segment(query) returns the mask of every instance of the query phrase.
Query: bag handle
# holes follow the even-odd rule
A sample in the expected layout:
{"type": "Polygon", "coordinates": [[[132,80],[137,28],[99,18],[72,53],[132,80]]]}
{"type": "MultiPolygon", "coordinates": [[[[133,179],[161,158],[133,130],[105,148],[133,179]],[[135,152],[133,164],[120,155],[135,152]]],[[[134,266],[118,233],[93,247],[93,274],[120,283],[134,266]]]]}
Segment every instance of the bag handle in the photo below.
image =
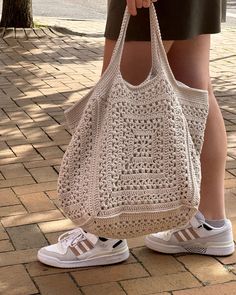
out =
{"type": "MultiPolygon", "coordinates": [[[[150,73],[156,75],[160,73],[169,81],[174,88],[178,88],[179,87],[170,67],[164,47],[162,42],[160,30],[155,8],[153,2],[149,9],[150,17],[151,44],[152,63],[152,67],[150,73]]],[[[104,72],[96,86],[96,92],[102,95],[111,87],[114,77],[121,72],[120,69],[121,60],[125,41],[126,34],[130,18],[130,15],[127,7],[126,7],[120,31],[120,33],[113,51],[110,62],[107,68],[104,72]]],[[[150,74],[146,80],[151,78],[150,74]]]]}
{"type": "MultiPolygon", "coordinates": [[[[170,69],[161,37],[161,34],[154,4],[152,4],[149,9],[150,17],[150,24],[151,40],[152,62],[152,66],[151,73],[158,73],[163,68],[169,77],[169,72],[171,72],[170,79],[173,75],[170,69]]],[[[114,66],[116,71],[120,71],[120,67],[123,51],[125,40],[127,30],[130,18],[127,6],[126,8],[121,27],[119,36],[116,43],[111,59],[110,64],[114,66]]]]}

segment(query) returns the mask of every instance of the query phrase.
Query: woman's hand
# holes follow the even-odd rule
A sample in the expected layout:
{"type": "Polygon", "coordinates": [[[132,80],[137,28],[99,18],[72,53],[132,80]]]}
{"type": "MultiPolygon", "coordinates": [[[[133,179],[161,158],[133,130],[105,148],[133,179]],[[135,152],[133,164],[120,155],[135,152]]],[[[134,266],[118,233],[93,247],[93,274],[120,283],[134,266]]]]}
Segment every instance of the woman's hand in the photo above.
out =
{"type": "Polygon", "coordinates": [[[150,7],[150,6],[152,2],[157,2],[157,0],[126,0],[127,2],[128,10],[130,14],[135,16],[137,13],[137,8],[142,8],[142,7],[146,8],[150,7]]]}

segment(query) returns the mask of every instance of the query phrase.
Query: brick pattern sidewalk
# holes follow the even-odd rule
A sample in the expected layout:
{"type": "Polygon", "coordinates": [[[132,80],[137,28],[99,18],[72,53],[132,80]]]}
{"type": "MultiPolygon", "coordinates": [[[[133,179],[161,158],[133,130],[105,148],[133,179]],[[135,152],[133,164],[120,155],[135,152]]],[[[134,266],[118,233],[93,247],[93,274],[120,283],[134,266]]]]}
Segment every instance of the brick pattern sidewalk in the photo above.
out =
{"type": "MultiPolygon", "coordinates": [[[[98,79],[101,71],[103,47],[103,38],[98,36],[74,37],[66,37],[59,38],[27,40],[7,39],[0,39],[0,61],[1,65],[0,82],[0,130],[1,134],[0,151],[0,215],[1,219],[0,230],[0,293],[6,295],[52,294],[117,295],[150,295],[160,294],[187,295],[236,294],[236,254],[223,258],[204,257],[197,255],[161,255],[144,248],[143,237],[128,240],[132,256],[124,263],[112,266],[86,269],[58,269],[45,266],[36,261],[37,249],[50,243],[54,243],[59,235],[66,230],[74,228],[74,224],[64,216],[58,205],[56,187],[58,172],[62,156],[70,139],[70,134],[65,124],[63,111],[83,96],[98,79]]],[[[236,234],[236,80],[235,29],[225,27],[223,34],[214,36],[212,47],[211,68],[214,86],[225,121],[228,133],[228,151],[227,168],[225,176],[225,188],[227,212],[233,223],[235,237],[236,234]]]]}

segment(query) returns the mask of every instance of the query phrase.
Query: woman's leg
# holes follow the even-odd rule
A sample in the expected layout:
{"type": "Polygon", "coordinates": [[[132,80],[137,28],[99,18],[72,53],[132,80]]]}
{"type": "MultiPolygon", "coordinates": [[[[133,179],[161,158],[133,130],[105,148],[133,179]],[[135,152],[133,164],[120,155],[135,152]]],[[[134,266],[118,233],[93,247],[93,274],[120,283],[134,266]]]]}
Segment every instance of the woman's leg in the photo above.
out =
{"type": "MultiPolygon", "coordinates": [[[[224,196],[224,179],[227,142],[224,122],[218,105],[212,89],[209,74],[209,62],[210,40],[210,35],[202,35],[190,40],[170,42],[164,42],[170,64],[176,79],[192,87],[209,90],[209,111],[203,147],[201,155],[202,175],[201,190],[201,199],[199,209],[207,219],[222,219],[225,217],[224,196]]],[[[138,84],[143,81],[149,72],[151,65],[150,42],[127,42],[125,45],[121,68],[124,78],[132,84],[138,84]]],[[[106,40],[105,47],[103,72],[109,63],[115,41],[110,40],[106,40]]]]}
{"type": "Polygon", "coordinates": [[[210,41],[210,35],[200,35],[193,39],[181,41],[175,41],[168,54],[168,58],[172,69],[176,78],[182,82],[192,87],[208,90],[209,94],[209,113],[206,127],[203,147],[201,155],[201,168],[202,172],[201,193],[201,197],[199,209],[207,219],[221,219],[225,218],[224,191],[224,185],[225,165],[227,150],[227,138],[223,118],[219,107],[213,92],[209,75],[209,63],[210,41]]]}

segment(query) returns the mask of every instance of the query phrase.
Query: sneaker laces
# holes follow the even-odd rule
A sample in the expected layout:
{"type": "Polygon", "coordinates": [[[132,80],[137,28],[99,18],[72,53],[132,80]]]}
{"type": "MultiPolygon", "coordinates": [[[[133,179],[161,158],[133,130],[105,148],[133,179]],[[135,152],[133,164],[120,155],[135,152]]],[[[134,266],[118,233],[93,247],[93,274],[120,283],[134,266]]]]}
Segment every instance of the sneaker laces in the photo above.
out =
{"type": "Polygon", "coordinates": [[[82,229],[81,228],[77,228],[75,229],[70,231],[63,234],[59,236],[58,241],[60,245],[64,248],[65,247],[72,246],[78,242],[83,240],[87,238],[86,237],[82,229]]]}

